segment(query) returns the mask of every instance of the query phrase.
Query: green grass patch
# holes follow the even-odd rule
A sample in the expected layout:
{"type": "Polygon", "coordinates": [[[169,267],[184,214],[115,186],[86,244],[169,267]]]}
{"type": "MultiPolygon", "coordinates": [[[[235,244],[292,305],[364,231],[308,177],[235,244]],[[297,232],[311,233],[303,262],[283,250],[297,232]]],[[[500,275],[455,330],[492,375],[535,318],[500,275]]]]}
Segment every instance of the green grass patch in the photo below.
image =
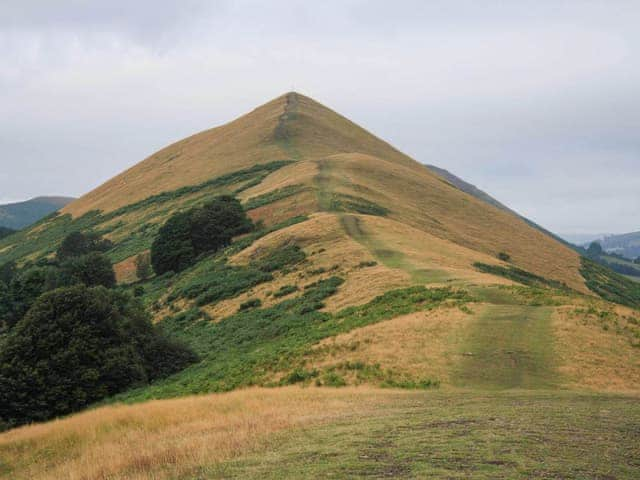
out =
{"type": "Polygon", "coordinates": [[[481,272],[506,278],[528,286],[545,287],[549,287],[565,291],[569,289],[565,283],[554,280],[545,278],[524,270],[517,267],[511,266],[506,267],[498,265],[492,265],[476,262],[478,263],[474,263],[474,267],[481,272]]]}
{"type": "Polygon", "coordinates": [[[284,199],[297,194],[307,189],[304,185],[291,185],[248,199],[244,206],[245,210],[252,210],[275,202],[282,199],[284,199]]]}
{"type": "Polygon", "coordinates": [[[464,302],[468,300],[466,293],[448,288],[434,289],[415,287],[388,292],[365,305],[345,309],[335,314],[320,311],[324,300],[335,293],[342,282],[337,276],[309,285],[300,296],[282,301],[271,307],[253,309],[239,312],[216,323],[204,321],[199,318],[188,324],[182,314],[165,319],[161,323],[167,332],[189,344],[200,356],[201,362],[188,368],[179,374],[148,387],[132,391],[116,398],[120,400],[133,401],[198,393],[224,391],[251,385],[271,385],[269,378],[277,372],[291,372],[304,367],[305,354],[310,351],[311,346],[323,339],[373,323],[407,313],[434,308],[446,301],[464,302]]]}
{"type": "Polygon", "coordinates": [[[287,269],[302,262],[306,259],[306,255],[302,249],[296,245],[288,245],[281,248],[275,249],[263,256],[258,260],[252,262],[251,265],[255,268],[263,272],[272,272],[279,270],[287,269]]]}
{"type": "Polygon", "coordinates": [[[559,378],[555,368],[555,358],[550,316],[552,309],[548,307],[534,307],[514,305],[494,305],[486,307],[467,333],[467,338],[459,354],[460,361],[454,379],[456,385],[466,387],[472,386],[486,388],[525,388],[529,389],[554,387],[558,382],[559,378]]]}
{"type": "Polygon", "coordinates": [[[265,446],[220,465],[203,466],[193,478],[260,480],[324,478],[387,478],[476,480],[539,479],[637,479],[639,470],[637,439],[640,420],[640,405],[635,397],[564,392],[459,392],[430,391],[407,394],[390,392],[386,402],[372,408],[364,406],[356,412],[328,423],[275,436],[265,446]]]}
{"type": "Polygon", "coordinates": [[[606,300],[635,308],[640,308],[640,284],[614,272],[609,269],[582,256],[581,272],[589,289],[606,300]]]}
{"type": "Polygon", "coordinates": [[[332,193],[328,203],[328,210],[335,212],[352,212],[363,214],[381,216],[386,216],[390,213],[388,209],[363,198],[345,194],[340,194],[332,193]]]}

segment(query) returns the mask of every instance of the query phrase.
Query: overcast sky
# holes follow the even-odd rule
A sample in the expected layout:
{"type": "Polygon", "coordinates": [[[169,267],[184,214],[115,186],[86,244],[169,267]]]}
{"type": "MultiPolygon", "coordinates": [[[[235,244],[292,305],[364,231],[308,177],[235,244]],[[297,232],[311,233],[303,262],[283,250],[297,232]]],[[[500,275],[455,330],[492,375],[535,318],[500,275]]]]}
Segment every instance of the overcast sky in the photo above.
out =
{"type": "Polygon", "coordinates": [[[620,233],[640,228],[640,0],[405,1],[310,1],[1,0],[0,9],[0,203],[45,194],[81,195],[167,144],[195,132],[225,122],[293,88],[329,106],[387,140],[417,160],[447,168],[543,226],[560,233],[620,233]]]}

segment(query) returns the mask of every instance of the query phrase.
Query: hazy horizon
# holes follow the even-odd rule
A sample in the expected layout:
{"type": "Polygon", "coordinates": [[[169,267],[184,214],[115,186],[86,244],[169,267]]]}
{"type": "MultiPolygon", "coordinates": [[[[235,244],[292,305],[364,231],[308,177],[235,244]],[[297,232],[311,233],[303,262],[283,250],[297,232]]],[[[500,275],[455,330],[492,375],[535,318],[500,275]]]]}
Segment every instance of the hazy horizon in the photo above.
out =
{"type": "Polygon", "coordinates": [[[0,67],[0,143],[3,148],[3,167],[0,171],[0,204],[43,195],[80,196],[164,146],[196,132],[224,123],[293,88],[350,118],[420,162],[447,169],[532,220],[557,233],[590,234],[637,232],[640,215],[637,130],[640,125],[640,64],[635,60],[640,6],[635,2],[520,2],[508,5],[496,1],[479,4],[468,1],[397,2],[365,1],[326,2],[309,7],[303,2],[200,1],[172,2],[87,2],[71,0],[52,3],[8,0],[0,5],[0,44],[5,62],[0,67]]]}

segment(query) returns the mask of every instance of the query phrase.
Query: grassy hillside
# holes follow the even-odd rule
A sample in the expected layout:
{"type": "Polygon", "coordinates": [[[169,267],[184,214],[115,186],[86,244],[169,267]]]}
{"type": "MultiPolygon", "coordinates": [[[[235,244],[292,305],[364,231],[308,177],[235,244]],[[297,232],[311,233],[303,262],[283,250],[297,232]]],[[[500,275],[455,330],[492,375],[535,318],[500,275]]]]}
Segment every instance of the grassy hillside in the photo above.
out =
{"type": "Polygon", "coordinates": [[[37,197],[27,201],[8,204],[0,205],[0,227],[4,227],[16,230],[21,229],[30,225],[44,217],[62,208],[75,199],[68,197],[37,197]]]}
{"type": "Polygon", "coordinates": [[[555,478],[589,470],[626,479],[635,466],[626,443],[633,434],[630,425],[639,412],[632,405],[640,384],[640,292],[636,284],[580,257],[575,251],[515,215],[464,192],[343,117],[301,94],[289,93],[224,126],[206,131],[167,147],[39,223],[0,241],[0,264],[14,259],[21,266],[52,255],[67,233],[78,230],[99,232],[114,243],[107,254],[115,266],[120,288],[138,296],[165,333],[190,345],[200,360],[176,374],[105,400],[103,408],[55,423],[23,428],[0,435],[0,474],[8,478],[224,478],[278,477],[272,460],[289,465],[286,475],[302,478],[328,474],[359,477],[366,471],[412,478],[431,474],[464,478],[555,478]],[[135,257],[149,250],[160,228],[172,214],[197,206],[222,193],[238,197],[257,227],[219,251],[202,254],[188,269],[137,279],[135,257]],[[616,467],[596,465],[580,451],[593,455],[608,427],[619,429],[606,443],[616,467]],[[577,444],[567,444],[562,424],[586,436],[577,444]],[[418,440],[423,434],[439,447],[426,455],[418,440]],[[589,422],[595,409],[613,412],[601,422],[589,422]],[[549,435],[540,447],[532,446],[543,431],[549,435]],[[300,426],[314,428],[309,437],[297,430],[300,426]],[[537,465],[546,457],[552,459],[542,471],[537,465]],[[609,396],[602,392],[626,393],[635,397],[609,396]],[[175,398],[215,392],[217,396],[175,398]],[[537,409],[547,409],[550,415],[541,419],[537,409]],[[335,435],[329,449],[320,446],[335,435]],[[153,401],[140,406],[117,404],[153,401]],[[569,401],[576,409],[561,411],[569,401]],[[256,387],[285,387],[267,391],[256,387]]]}

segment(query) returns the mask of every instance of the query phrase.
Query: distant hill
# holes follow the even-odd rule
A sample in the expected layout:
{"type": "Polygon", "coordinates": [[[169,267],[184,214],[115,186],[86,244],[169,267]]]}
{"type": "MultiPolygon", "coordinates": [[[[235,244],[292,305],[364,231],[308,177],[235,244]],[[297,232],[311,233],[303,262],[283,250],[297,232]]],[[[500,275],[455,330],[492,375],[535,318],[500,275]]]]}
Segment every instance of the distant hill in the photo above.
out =
{"type": "Polygon", "coordinates": [[[604,250],[610,253],[616,253],[630,259],[635,259],[640,257],[640,232],[635,232],[631,233],[606,236],[599,241],[604,250]]]}
{"type": "Polygon", "coordinates": [[[4,227],[16,230],[21,229],[34,223],[44,217],[64,207],[75,199],[70,197],[52,196],[41,196],[26,201],[0,205],[0,227],[4,227]]]}
{"type": "Polygon", "coordinates": [[[469,183],[445,169],[432,165],[425,166],[430,170],[443,178],[452,185],[462,191],[488,204],[519,217],[528,224],[545,234],[548,235],[574,249],[574,245],[563,237],[557,235],[516,212],[485,192],[478,188],[474,185],[469,183]]]}
{"type": "Polygon", "coordinates": [[[0,239],[8,236],[15,232],[15,230],[13,229],[8,228],[4,227],[0,227],[0,239]]]}

